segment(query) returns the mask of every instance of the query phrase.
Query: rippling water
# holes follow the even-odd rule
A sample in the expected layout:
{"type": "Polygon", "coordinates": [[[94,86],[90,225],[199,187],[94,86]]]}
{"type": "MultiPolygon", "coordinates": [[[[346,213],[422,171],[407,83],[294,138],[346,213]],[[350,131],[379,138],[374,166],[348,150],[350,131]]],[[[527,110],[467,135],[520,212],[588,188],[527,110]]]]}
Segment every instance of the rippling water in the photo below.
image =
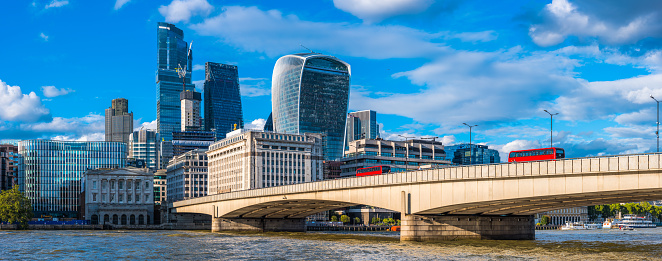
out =
{"type": "Polygon", "coordinates": [[[374,232],[254,233],[214,233],[203,231],[0,231],[0,259],[20,260],[31,259],[67,259],[71,260],[90,259],[157,259],[202,260],[218,259],[227,260],[426,260],[440,259],[461,260],[604,260],[649,260],[662,259],[662,228],[631,231],[607,230],[579,231],[537,231],[535,241],[491,241],[485,240],[455,241],[436,243],[399,242],[398,233],[374,232]]]}

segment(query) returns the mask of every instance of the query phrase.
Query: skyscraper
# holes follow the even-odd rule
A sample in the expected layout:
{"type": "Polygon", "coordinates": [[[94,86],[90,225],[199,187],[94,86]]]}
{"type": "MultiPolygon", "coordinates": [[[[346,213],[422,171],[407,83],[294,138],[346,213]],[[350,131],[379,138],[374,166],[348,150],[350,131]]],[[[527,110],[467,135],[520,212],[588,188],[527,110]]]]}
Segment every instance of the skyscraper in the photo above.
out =
{"type": "Polygon", "coordinates": [[[299,134],[308,133],[323,133],[324,160],[334,160],[342,157],[345,126],[348,104],[351,71],[349,64],[335,57],[316,53],[305,53],[282,56],[276,63],[272,78],[272,117],[275,132],[299,134]]]}
{"type": "Polygon", "coordinates": [[[346,124],[345,147],[347,149],[348,144],[354,140],[365,139],[376,139],[379,135],[379,127],[376,121],[376,112],[371,110],[365,110],[363,111],[352,112],[348,114],[346,124]]]}
{"type": "Polygon", "coordinates": [[[133,130],[133,113],[128,113],[128,100],[123,98],[112,99],[112,103],[111,107],[105,110],[105,141],[121,142],[128,143],[129,141],[129,136],[133,130]]]}
{"type": "Polygon", "coordinates": [[[139,159],[145,161],[146,166],[152,170],[157,170],[160,166],[160,159],[159,155],[160,151],[159,144],[160,146],[160,139],[159,135],[155,130],[151,130],[141,129],[142,130],[135,131],[130,135],[129,150],[129,158],[139,159]]]}
{"type": "Polygon", "coordinates": [[[243,116],[237,66],[210,62],[206,62],[205,67],[204,98],[204,112],[205,128],[208,132],[212,130],[216,133],[217,140],[225,138],[227,133],[233,131],[236,123],[236,129],[243,129],[243,116]]]}
{"type": "Polygon", "coordinates": [[[202,124],[200,114],[200,109],[201,95],[199,92],[191,91],[184,91],[180,93],[181,107],[181,131],[200,131],[202,124]]]}
{"type": "MultiPolygon", "coordinates": [[[[181,108],[180,93],[187,90],[193,91],[195,87],[191,82],[192,53],[188,51],[188,45],[184,38],[184,34],[182,30],[171,24],[159,22],[157,29],[157,61],[156,84],[157,106],[157,130],[164,143],[172,142],[172,132],[181,129],[181,108]],[[179,68],[185,68],[186,76],[182,79],[178,75],[179,68]]],[[[162,144],[161,148],[163,152],[162,156],[163,160],[167,162],[172,156],[172,147],[167,144],[162,144]]]]}

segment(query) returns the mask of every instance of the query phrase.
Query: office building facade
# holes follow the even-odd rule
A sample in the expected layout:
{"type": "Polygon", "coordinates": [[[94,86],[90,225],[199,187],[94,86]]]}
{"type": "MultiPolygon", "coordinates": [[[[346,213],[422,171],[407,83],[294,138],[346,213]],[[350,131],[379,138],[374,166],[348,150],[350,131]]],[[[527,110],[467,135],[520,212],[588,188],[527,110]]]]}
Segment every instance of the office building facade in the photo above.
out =
{"type": "Polygon", "coordinates": [[[347,149],[347,144],[355,140],[366,139],[375,139],[379,137],[379,127],[376,120],[376,112],[371,110],[352,112],[348,114],[346,122],[345,149],[347,149]]]}
{"type": "Polygon", "coordinates": [[[126,166],[127,156],[127,144],[119,142],[89,142],[67,141],[35,140],[24,140],[19,143],[18,149],[24,160],[24,169],[19,177],[20,188],[31,202],[36,217],[46,216],[59,217],[68,217],[72,218],[77,216],[80,208],[79,196],[82,189],[81,181],[84,172],[90,169],[111,168],[122,168],[126,166]]]}
{"type": "Polygon", "coordinates": [[[153,184],[154,188],[154,201],[155,205],[162,205],[166,203],[167,201],[167,171],[166,169],[162,169],[157,171],[154,173],[154,180],[153,184]]]}
{"type": "Polygon", "coordinates": [[[446,153],[443,144],[440,142],[424,140],[392,141],[377,139],[363,139],[354,141],[349,143],[349,148],[345,153],[345,157],[340,160],[344,163],[341,167],[341,177],[348,177],[355,176],[357,169],[375,166],[390,166],[391,173],[428,168],[437,168],[450,165],[450,161],[445,160],[446,153]]]}
{"type": "Polygon", "coordinates": [[[123,98],[112,99],[111,107],[105,110],[105,141],[112,142],[120,142],[129,143],[129,136],[133,131],[133,113],[128,113],[128,100],[123,98]]]}
{"type": "Polygon", "coordinates": [[[242,129],[244,125],[240,90],[238,72],[237,66],[210,62],[206,62],[205,67],[204,98],[204,110],[205,130],[215,132],[217,140],[224,139],[226,134],[236,129],[242,129]]]}
{"type": "Polygon", "coordinates": [[[175,157],[171,160],[166,172],[167,180],[167,193],[169,201],[176,201],[199,197],[206,196],[208,187],[208,165],[207,154],[201,150],[194,150],[175,157]]]}
{"type": "Polygon", "coordinates": [[[210,145],[214,143],[215,139],[215,133],[208,131],[186,131],[182,132],[173,132],[172,150],[174,157],[178,156],[190,151],[197,150],[201,150],[206,151],[210,145]]]}
{"type": "Polygon", "coordinates": [[[228,133],[228,137],[211,145],[207,153],[209,157],[209,195],[235,191],[271,187],[298,183],[319,181],[323,179],[322,152],[322,135],[313,133],[295,134],[287,134],[249,130],[238,130],[232,133],[228,133]]]}
{"type": "Polygon", "coordinates": [[[489,149],[487,145],[469,144],[456,144],[458,145],[446,146],[446,159],[452,162],[453,164],[458,165],[486,164],[497,163],[501,163],[499,152],[493,149],[489,149]]]}
{"type": "Polygon", "coordinates": [[[119,168],[117,169],[99,169],[86,171],[83,176],[83,184],[84,210],[81,219],[90,220],[91,224],[137,225],[153,224],[154,217],[153,174],[145,169],[129,168],[119,168]]]}
{"type": "Polygon", "coordinates": [[[145,166],[153,171],[154,171],[160,167],[160,137],[158,133],[154,130],[141,129],[132,133],[129,138],[129,157],[138,160],[142,160],[145,162],[145,166]]]}
{"type": "MultiPolygon", "coordinates": [[[[191,82],[192,52],[188,52],[189,45],[184,39],[184,34],[182,30],[171,24],[159,22],[157,26],[157,60],[156,83],[157,117],[157,131],[164,142],[172,142],[172,132],[181,129],[181,108],[180,93],[183,91],[194,91],[195,87],[191,82]],[[180,78],[178,74],[179,68],[186,68],[186,77],[180,78]]],[[[166,144],[161,147],[162,152],[161,156],[167,162],[172,156],[172,147],[166,144]]]]}
{"type": "Polygon", "coordinates": [[[349,64],[331,56],[314,53],[286,55],[278,59],[274,68],[272,79],[272,111],[274,132],[293,134],[312,133],[324,134],[324,160],[334,160],[342,157],[345,132],[345,126],[348,104],[351,71],[349,64]]]}
{"type": "Polygon", "coordinates": [[[184,91],[180,93],[181,109],[181,131],[201,131],[202,124],[202,120],[200,112],[201,94],[197,92],[193,91],[184,91]]]}
{"type": "Polygon", "coordinates": [[[19,170],[22,166],[22,158],[18,151],[18,147],[13,145],[7,144],[0,144],[0,191],[12,189],[14,185],[18,185],[18,180],[19,170]]]}

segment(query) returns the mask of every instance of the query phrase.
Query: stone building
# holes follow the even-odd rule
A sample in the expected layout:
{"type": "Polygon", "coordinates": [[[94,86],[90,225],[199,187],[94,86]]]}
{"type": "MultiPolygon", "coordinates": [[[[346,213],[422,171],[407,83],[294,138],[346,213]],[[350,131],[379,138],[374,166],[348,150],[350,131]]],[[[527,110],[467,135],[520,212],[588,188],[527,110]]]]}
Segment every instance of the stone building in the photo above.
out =
{"type": "Polygon", "coordinates": [[[250,130],[238,130],[227,134],[226,138],[211,145],[207,153],[209,157],[209,195],[244,190],[262,188],[308,182],[319,181],[323,179],[323,167],[322,135],[316,133],[288,134],[250,130]]]}
{"type": "Polygon", "coordinates": [[[545,215],[550,217],[550,224],[555,225],[563,225],[567,222],[588,222],[588,208],[584,206],[585,207],[578,207],[559,209],[545,212],[537,214],[536,217],[539,221],[545,215]]]}
{"type": "Polygon", "coordinates": [[[83,192],[84,204],[83,219],[90,220],[92,224],[137,225],[153,224],[154,216],[153,175],[148,169],[126,168],[118,168],[114,169],[103,169],[89,170],[84,173],[83,180],[83,192]]]}
{"type": "Polygon", "coordinates": [[[111,107],[105,110],[105,141],[108,141],[129,143],[129,137],[133,131],[133,113],[128,113],[128,100],[123,98],[112,99],[111,107]]]}
{"type": "Polygon", "coordinates": [[[205,196],[207,195],[207,175],[208,177],[207,168],[207,155],[204,150],[193,150],[173,158],[167,167],[166,175],[167,177],[167,196],[169,201],[176,201],[205,196]]]}
{"type": "Polygon", "coordinates": [[[165,169],[157,170],[154,174],[154,199],[155,205],[164,205],[167,200],[167,174],[165,169]]]}

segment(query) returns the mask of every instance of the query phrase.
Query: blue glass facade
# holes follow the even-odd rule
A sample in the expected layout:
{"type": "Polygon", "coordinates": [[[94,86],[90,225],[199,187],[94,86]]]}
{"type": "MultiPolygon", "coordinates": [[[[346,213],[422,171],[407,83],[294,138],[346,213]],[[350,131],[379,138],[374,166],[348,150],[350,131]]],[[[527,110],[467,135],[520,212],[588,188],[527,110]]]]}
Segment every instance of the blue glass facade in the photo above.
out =
{"type": "Polygon", "coordinates": [[[204,104],[205,108],[204,112],[205,128],[208,131],[214,130],[217,140],[225,139],[227,133],[235,129],[235,123],[237,129],[243,128],[243,117],[241,99],[237,66],[210,62],[205,64],[206,74],[204,85],[204,104]]]}
{"type": "Polygon", "coordinates": [[[307,133],[323,133],[324,160],[334,160],[342,157],[346,117],[348,105],[349,91],[351,72],[350,65],[334,57],[315,53],[289,55],[282,57],[276,62],[272,78],[272,115],[274,131],[284,133],[300,134],[307,133]]]}
{"type": "Polygon", "coordinates": [[[446,153],[446,160],[450,161],[454,164],[461,165],[484,164],[497,163],[501,163],[499,152],[493,149],[489,149],[488,146],[483,145],[471,144],[457,144],[459,145],[447,146],[445,147],[446,153]]]}
{"type": "Polygon", "coordinates": [[[108,168],[121,168],[126,166],[127,156],[127,144],[119,142],[85,142],[38,140],[27,140],[19,142],[19,152],[23,157],[23,165],[19,177],[20,190],[26,194],[32,205],[36,217],[46,216],[61,217],[76,217],[80,206],[79,198],[82,188],[81,179],[85,171],[89,169],[108,168]]]}
{"type": "MultiPolygon", "coordinates": [[[[192,53],[188,54],[188,44],[183,40],[184,36],[183,31],[171,24],[159,22],[157,29],[157,61],[156,84],[157,114],[157,130],[163,140],[168,141],[172,141],[172,132],[180,130],[181,126],[181,111],[180,92],[187,90],[192,91],[196,88],[191,82],[192,53]],[[180,78],[176,70],[181,67],[186,67],[187,73],[184,79],[180,78]]],[[[161,157],[168,159],[172,157],[172,151],[164,151],[161,157]]]]}

